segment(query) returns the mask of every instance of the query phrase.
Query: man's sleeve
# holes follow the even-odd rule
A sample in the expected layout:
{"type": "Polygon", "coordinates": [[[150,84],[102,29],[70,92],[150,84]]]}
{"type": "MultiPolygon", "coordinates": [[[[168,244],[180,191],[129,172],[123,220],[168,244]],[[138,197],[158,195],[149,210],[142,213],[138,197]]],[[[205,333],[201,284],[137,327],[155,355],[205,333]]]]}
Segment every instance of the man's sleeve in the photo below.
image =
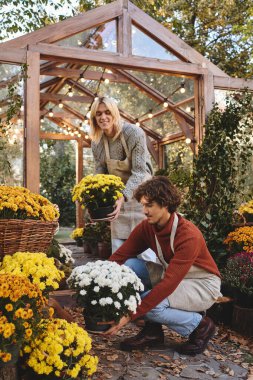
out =
{"type": "Polygon", "coordinates": [[[131,233],[128,238],[122,245],[109,259],[110,261],[114,261],[118,263],[119,264],[123,264],[127,259],[136,257],[136,256],[144,251],[149,248],[151,247],[147,238],[145,238],[146,234],[145,234],[143,226],[143,222],[140,223],[140,224],[136,226],[134,230],[131,233]]]}

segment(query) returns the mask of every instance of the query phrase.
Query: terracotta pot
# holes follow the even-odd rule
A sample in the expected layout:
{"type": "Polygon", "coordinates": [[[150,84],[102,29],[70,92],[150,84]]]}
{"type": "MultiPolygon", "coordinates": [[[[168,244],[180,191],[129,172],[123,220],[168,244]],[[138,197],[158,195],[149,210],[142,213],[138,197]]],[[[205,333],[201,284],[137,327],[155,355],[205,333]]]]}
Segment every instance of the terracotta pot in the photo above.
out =
{"type": "Polygon", "coordinates": [[[244,308],[237,305],[234,305],[233,315],[232,320],[232,328],[239,333],[248,337],[253,337],[253,322],[252,324],[253,318],[253,308],[244,308]]]}
{"type": "Polygon", "coordinates": [[[110,257],[112,253],[111,248],[111,244],[106,242],[99,242],[98,245],[98,255],[101,260],[106,260],[110,257]]]}

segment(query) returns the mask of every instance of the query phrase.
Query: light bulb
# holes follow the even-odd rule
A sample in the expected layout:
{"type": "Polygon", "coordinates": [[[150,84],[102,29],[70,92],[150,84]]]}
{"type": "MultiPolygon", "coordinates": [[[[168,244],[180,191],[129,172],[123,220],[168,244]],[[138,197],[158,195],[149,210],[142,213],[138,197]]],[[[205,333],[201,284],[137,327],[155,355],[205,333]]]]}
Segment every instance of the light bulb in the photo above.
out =
{"type": "Polygon", "coordinates": [[[85,138],[85,139],[89,139],[89,137],[86,133],[85,138]]]}
{"type": "Polygon", "coordinates": [[[107,77],[104,81],[105,84],[109,84],[110,82],[110,81],[107,77]]]}
{"type": "Polygon", "coordinates": [[[148,114],[148,118],[151,118],[149,119],[153,118],[153,114],[151,109],[148,114]]]}
{"type": "Polygon", "coordinates": [[[53,117],[54,113],[53,114],[53,110],[52,107],[49,111],[49,115],[48,113],[49,117],[53,117]]]}
{"type": "Polygon", "coordinates": [[[83,73],[79,75],[81,76],[79,78],[82,83],[85,82],[85,77],[84,79],[83,73]]]}
{"type": "Polygon", "coordinates": [[[137,120],[135,124],[137,127],[140,127],[140,122],[137,120]]]}
{"type": "Polygon", "coordinates": [[[60,99],[59,108],[63,108],[63,104],[61,100],[60,99]]]}
{"type": "Polygon", "coordinates": [[[167,108],[169,104],[168,103],[166,99],[163,104],[163,107],[166,108],[167,108]]]}
{"type": "Polygon", "coordinates": [[[71,97],[73,96],[73,91],[71,86],[68,91],[68,96],[71,97]]]}
{"type": "Polygon", "coordinates": [[[185,91],[185,82],[182,82],[181,84],[180,93],[183,93],[181,94],[185,93],[186,89],[185,91]]]}
{"type": "Polygon", "coordinates": [[[191,143],[191,139],[190,138],[186,138],[185,141],[186,144],[190,144],[191,143]]]}
{"type": "Polygon", "coordinates": [[[78,137],[81,137],[81,135],[82,134],[78,133],[78,137]]]}
{"type": "Polygon", "coordinates": [[[189,106],[186,107],[186,112],[191,112],[191,107],[189,106]]]}
{"type": "Polygon", "coordinates": [[[82,45],[82,41],[80,40],[78,40],[77,43],[80,47],[82,45]]]}

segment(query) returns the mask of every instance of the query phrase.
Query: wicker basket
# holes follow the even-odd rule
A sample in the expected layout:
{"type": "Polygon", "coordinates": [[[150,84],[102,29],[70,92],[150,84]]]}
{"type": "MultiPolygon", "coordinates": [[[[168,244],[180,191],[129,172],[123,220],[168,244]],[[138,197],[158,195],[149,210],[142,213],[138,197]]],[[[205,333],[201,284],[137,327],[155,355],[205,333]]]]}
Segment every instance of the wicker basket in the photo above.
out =
{"type": "Polygon", "coordinates": [[[0,260],[2,260],[2,257],[8,254],[11,255],[19,251],[22,252],[28,251],[29,252],[46,252],[49,247],[54,234],[58,226],[58,221],[49,222],[45,222],[38,220],[34,220],[4,219],[0,219],[0,260]]]}

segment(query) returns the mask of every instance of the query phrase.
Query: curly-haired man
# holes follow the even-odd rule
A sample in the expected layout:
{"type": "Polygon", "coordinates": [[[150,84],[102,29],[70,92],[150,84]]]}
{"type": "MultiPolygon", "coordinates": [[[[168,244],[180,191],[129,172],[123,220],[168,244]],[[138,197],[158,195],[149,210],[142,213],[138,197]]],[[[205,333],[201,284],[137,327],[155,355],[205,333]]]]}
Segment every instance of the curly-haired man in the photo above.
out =
{"type": "Polygon", "coordinates": [[[110,328],[106,334],[115,334],[126,324],[141,317],[145,318],[145,326],[137,336],[125,339],[121,344],[121,349],[130,351],[160,344],[164,342],[163,324],[183,336],[189,336],[188,340],[180,349],[180,353],[194,355],[203,352],[215,331],[215,327],[213,321],[205,315],[205,311],[210,308],[217,298],[221,296],[220,289],[221,280],[219,271],[207,247],[202,234],[196,226],[176,212],[180,202],[180,194],[174,185],[169,181],[167,177],[157,176],[145,182],[138,187],[135,193],[135,198],[141,203],[146,219],[139,224],[132,232],[126,242],[111,256],[110,260],[129,266],[138,276],[144,284],[144,290],[141,303],[138,307],[136,313],[122,318],[118,324],[110,328]],[[136,257],[141,252],[150,247],[156,254],[158,263],[146,262],[136,257]]]}

